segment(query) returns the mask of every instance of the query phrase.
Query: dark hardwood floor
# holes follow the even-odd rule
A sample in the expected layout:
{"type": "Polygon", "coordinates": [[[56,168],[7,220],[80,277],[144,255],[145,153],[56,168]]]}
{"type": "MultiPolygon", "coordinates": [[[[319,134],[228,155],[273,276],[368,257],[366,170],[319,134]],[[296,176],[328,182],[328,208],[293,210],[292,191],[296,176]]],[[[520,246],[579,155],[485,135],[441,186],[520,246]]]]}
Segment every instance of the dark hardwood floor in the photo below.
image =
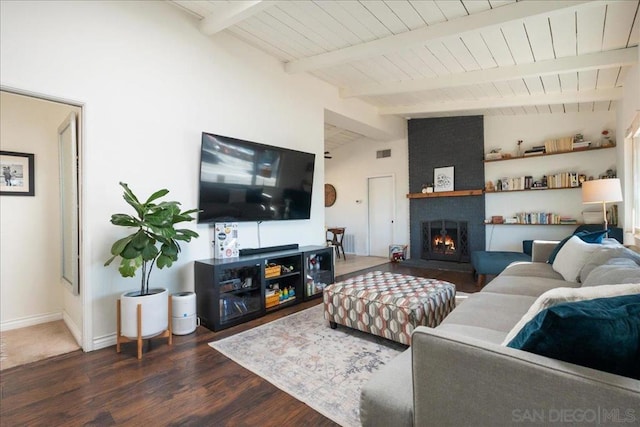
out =
{"type": "MultiPolygon", "coordinates": [[[[321,298],[271,313],[262,318],[216,333],[199,326],[195,333],[185,336],[175,336],[173,346],[166,345],[166,339],[160,338],[146,341],[142,360],[136,360],[135,343],[124,344],[121,354],[115,353],[115,346],[88,353],[79,351],[2,371],[0,381],[0,426],[19,426],[142,425],[219,426],[294,425],[335,426],[335,423],[224,356],[207,345],[209,342],[223,338],[320,303],[321,298]]],[[[412,268],[390,263],[363,271],[380,270],[436,278],[454,283],[461,292],[475,292],[475,282],[469,273],[412,268]]],[[[341,279],[355,275],[351,274],[336,278],[341,279]]]]}

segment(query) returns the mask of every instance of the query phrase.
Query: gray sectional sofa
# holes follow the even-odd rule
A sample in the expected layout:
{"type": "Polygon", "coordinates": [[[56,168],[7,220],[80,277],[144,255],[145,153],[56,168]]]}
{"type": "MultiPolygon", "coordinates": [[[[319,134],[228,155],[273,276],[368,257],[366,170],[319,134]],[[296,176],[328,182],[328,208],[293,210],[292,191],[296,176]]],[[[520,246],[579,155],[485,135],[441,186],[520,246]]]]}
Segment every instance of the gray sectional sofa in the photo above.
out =
{"type": "Polygon", "coordinates": [[[598,421],[600,425],[626,423],[640,425],[640,381],[507,347],[503,342],[515,326],[545,292],[558,288],[568,289],[619,283],[634,283],[639,285],[619,285],[640,294],[640,255],[612,242],[601,245],[589,256],[575,281],[567,281],[546,261],[557,242],[536,242],[533,247],[532,262],[513,263],[478,293],[473,294],[461,304],[436,328],[418,327],[413,333],[411,347],[374,374],[361,393],[360,415],[363,426],[485,426],[534,424],[545,425],[598,421]]]}

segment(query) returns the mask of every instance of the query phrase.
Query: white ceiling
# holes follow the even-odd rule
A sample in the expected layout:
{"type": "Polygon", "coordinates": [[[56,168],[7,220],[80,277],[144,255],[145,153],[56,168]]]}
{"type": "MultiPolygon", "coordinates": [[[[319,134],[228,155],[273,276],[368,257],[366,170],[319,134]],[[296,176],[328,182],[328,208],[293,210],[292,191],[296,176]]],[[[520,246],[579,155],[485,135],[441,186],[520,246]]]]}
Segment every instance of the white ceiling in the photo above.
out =
{"type": "MultiPolygon", "coordinates": [[[[309,73],[339,88],[342,97],[354,97],[377,107],[380,114],[414,118],[476,114],[491,115],[538,114],[612,110],[622,94],[622,82],[629,67],[638,62],[639,22],[639,0],[590,1],[480,0],[359,0],[225,1],[173,0],[173,3],[200,18],[200,30],[206,34],[228,32],[278,59],[289,73],[309,73]]],[[[362,135],[342,134],[333,129],[336,138],[358,138],[362,135]]]]}

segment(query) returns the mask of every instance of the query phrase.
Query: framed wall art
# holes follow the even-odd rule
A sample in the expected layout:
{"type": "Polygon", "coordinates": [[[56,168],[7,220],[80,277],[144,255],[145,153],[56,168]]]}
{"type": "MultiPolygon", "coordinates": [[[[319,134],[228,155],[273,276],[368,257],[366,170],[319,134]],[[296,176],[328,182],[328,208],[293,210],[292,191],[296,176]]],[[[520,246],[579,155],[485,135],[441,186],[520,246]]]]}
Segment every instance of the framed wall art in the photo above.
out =
{"type": "Polygon", "coordinates": [[[1,172],[0,181],[0,195],[27,196],[35,196],[34,163],[34,154],[5,151],[0,151],[0,168],[1,172]]]}
{"type": "Polygon", "coordinates": [[[446,167],[434,168],[434,192],[454,191],[454,166],[446,167]]]}

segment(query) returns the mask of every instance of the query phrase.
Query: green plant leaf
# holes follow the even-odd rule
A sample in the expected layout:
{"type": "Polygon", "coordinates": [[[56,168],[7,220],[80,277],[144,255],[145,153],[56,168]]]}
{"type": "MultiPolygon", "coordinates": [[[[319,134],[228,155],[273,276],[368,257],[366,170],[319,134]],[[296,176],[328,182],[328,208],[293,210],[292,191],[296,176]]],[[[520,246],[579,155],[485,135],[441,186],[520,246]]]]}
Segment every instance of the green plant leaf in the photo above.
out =
{"type": "Polygon", "coordinates": [[[156,265],[161,269],[165,267],[171,267],[173,263],[172,259],[167,256],[161,255],[157,258],[156,265]]]}
{"type": "Polygon", "coordinates": [[[115,225],[129,227],[136,227],[140,226],[140,221],[128,214],[124,214],[118,213],[120,214],[113,214],[111,218],[111,223],[115,225]]]}
{"type": "Polygon", "coordinates": [[[165,189],[162,189],[157,191],[150,196],[145,203],[145,205],[147,205],[151,203],[151,202],[160,198],[164,196],[169,193],[169,190],[165,189]]]}
{"type": "Polygon", "coordinates": [[[200,236],[197,232],[187,229],[177,229],[176,231],[176,235],[174,239],[182,241],[190,242],[192,238],[196,238],[200,236]]]}
{"type": "Polygon", "coordinates": [[[151,261],[157,256],[159,252],[158,248],[154,245],[147,245],[146,247],[142,249],[142,251],[141,255],[144,261],[151,261]]]}
{"type": "Polygon", "coordinates": [[[135,235],[131,242],[134,248],[138,249],[139,250],[143,250],[146,246],[151,244],[151,245],[155,244],[151,240],[143,230],[139,230],[135,235]]]}
{"type": "Polygon", "coordinates": [[[115,256],[119,255],[123,252],[125,248],[130,242],[133,239],[134,235],[130,235],[121,239],[120,239],[113,244],[111,248],[111,254],[115,256]]]}
{"type": "Polygon", "coordinates": [[[123,251],[120,254],[121,257],[125,259],[134,259],[140,256],[141,254],[141,250],[136,248],[131,241],[125,247],[123,251]]]}
{"type": "Polygon", "coordinates": [[[130,189],[126,183],[120,182],[121,187],[123,187],[124,191],[123,197],[126,202],[135,209],[139,217],[142,218],[144,211],[142,206],[137,198],[130,189]]]}
{"type": "Polygon", "coordinates": [[[160,209],[162,210],[157,210],[149,214],[145,215],[144,219],[146,223],[150,226],[161,227],[166,227],[172,224],[171,219],[172,221],[173,214],[171,210],[167,209],[160,209]]]}
{"type": "Polygon", "coordinates": [[[154,235],[159,241],[163,242],[163,243],[172,238],[176,235],[176,232],[174,228],[169,226],[163,227],[150,226],[154,233],[154,235]]]}
{"type": "Polygon", "coordinates": [[[180,249],[176,242],[170,241],[161,246],[161,251],[163,256],[165,256],[169,257],[173,260],[175,261],[177,260],[177,256],[180,250],[180,249]]]}
{"type": "Polygon", "coordinates": [[[108,259],[104,264],[105,267],[111,264],[111,262],[119,255],[114,255],[108,259]]]}
{"type": "MultiPolygon", "coordinates": [[[[195,213],[202,212],[202,210],[198,209],[191,209],[186,211],[185,211],[180,214],[183,215],[190,215],[195,213]]],[[[194,219],[196,218],[191,218],[194,219]]]]}
{"type": "Polygon", "coordinates": [[[120,274],[124,277],[134,277],[137,270],[139,268],[142,266],[142,257],[139,257],[131,259],[122,259],[119,269],[120,274]]]}

